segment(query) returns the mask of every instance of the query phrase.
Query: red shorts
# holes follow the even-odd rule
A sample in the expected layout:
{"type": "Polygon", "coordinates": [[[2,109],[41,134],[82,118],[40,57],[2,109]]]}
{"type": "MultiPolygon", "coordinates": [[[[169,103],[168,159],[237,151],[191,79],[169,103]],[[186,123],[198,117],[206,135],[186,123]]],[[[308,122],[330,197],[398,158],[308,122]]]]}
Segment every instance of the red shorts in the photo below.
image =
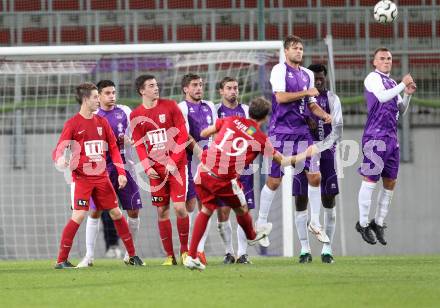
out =
{"type": "Polygon", "coordinates": [[[155,167],[154,170],[159,174],[160,178],[158,179],[150,179],[150,190],[152,197],[152,205],[157,207],[169,205],[171,199],[173,203],[186,201],[187,185],[187,165],[178,166],[178,171],[176,175],[172,175],[167,172],[164,167],[155,167]]]}
{"type": "Polygon", "coordinates": [[[100,181],[90,181],[86,179],[75,179],[71,185],[72,208],[76,210],[83,210],[88,211],[90,203],[90,197],[92,197],[97,210],[109,210],[118,207],[118,203],[116,194],[111,182],[108,177],[100,181]]]}
{"type": "Polygon", "coordinates": [[[212,175],[207,172],[197,172],[195,180],[197,194],[203,206],[215,212],[218,206],[225,205],[233,208],[247,205],[245,195],[242,189],[242,186],[238,179],[222,179],[212,175]]]}

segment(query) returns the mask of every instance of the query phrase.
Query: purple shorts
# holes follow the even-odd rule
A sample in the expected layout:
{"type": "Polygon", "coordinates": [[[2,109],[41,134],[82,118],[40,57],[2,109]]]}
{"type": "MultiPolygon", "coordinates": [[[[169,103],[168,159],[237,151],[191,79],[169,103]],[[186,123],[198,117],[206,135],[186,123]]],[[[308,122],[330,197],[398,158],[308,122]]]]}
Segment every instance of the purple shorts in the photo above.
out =
{"type": "MultiPolygon", "coordinates": [[[[337,178],[335,161],[334,156],[331,159],[329,156],[325,156],[326,158],[320,160],[321,184],[321,195],[337,195],[339,192],[338,182],[337,178]]],[[[308,181],[305,172],[301,172],[301,173],[294,176],[293,187],[293,195],[296,196],[301,195],[299,196],[308,195],[308,181]]]]}
{"type": "Polygon", "coordinates": [[[255,200],[254,196],[253,181],[254,179],[252,174],[248,175],[241,175],[239,179],[243,187],[243,191],[245,195],[247,205],[248,209],[254,209],[255,207],[255,200]]]}
{"type": "Polygon", "coordinates": [[[196,172],[198,163],[188,160],[188,166],[187,171],[188,169],[187,184],[187,191],[186,200],[190,200],[197,197],[196,192],[195,185],[193,177],[193,171],[196,172]]]}
{"type": "MultiPolygon", "coordinates": [[[[295,155],[306,150],[308,146],[312,145],[313,141],[312,137],[308,131],[306,134],[299,135],[285,134],[275,134],[270,136],[270,139],[276,150],[286,156],[295,155]]],[[[309,159],[308,159],[295,165],[295,174],[298,174],[304,171],[317,172],[319,171],[319,166],[318,159],[309,159]]],[[[283,176],[280,165],[272,161],[271,170],[269,176],[276,178],[283,176]]]]}
{"type": "MultiPolygon", "coordinates": [[[[116,169],[113,165],[112,167],[108,167],[108,171],[110,180],[114,188],[120,202],[121,206],[123,210],[134,210],[142,208],[142,204],[138,186],[137,184],[129,172],[126,172],[127,182],[126,186],[122,189],[119,189],[118,178],[118,174],[116,169]]],[[[96,207],[92,199],[90,201],[90,207],[92,210],[96,210],[96,207]]]]}
{"type": "Polygon", "coordinates": [[[374,137],[364,136],[362,139],[362,148],[364,156],[363,162],[358,170],[361,175],[368,178],[372,181],[377,182],[382,177],[393,179],[397,179],[400,157],[399,145],[396,138],[388,137],[374,137]]]}

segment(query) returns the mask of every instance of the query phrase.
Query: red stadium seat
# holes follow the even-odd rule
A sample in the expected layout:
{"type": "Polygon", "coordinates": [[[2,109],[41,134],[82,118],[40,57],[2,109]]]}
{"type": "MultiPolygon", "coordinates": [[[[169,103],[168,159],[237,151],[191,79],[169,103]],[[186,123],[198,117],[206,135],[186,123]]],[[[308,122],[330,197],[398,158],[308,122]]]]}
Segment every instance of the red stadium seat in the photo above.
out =
{"type": "Polygon", "coordinates": [[[308,0],[284,0],[283,3],[283,7],[307,7],[308,5],[308,0]]]}
{"type": "Polygon", "coordinates": [[[113,10],[117,9],[117,0],[91,0],[91,9],[96,10],[113,10]]]}
{"type": "Polygon", "coordinates": [[[125,31],[123,26],[101,26],[99,30],[99,41],[102,42],[123,43],[125,42],[125,31]]]}
{"type": "MultiPolygon", "coordinates": [[[[216,0],[206,0],[206,8],[210,9],[213,8],[232,8],[232,1],[226,0],[220,0],[222,1],[216,0]]],[[[238,3],[237,6],[239,6],[238,3]]]]}
{"type": "Polygon", "coordinates": [[[346,0],[321,0],[321,6],[324,7],[342,7],[346,5],[346,0]]]}
{"type": "MultiPolygon", "coordinates": [[[[293,24],[291,25],[292,29],[292,34],[300,37],[303,39],[316,39],[317,37],[317,26],[314,24],[304,23],[300,23],[302,24],[293,24]]],[[[289,25],[286,24],[284,28],[284,34],[287,35],[288,33],[288,29],[289,25]]]]}
{"type": "Polygon", "coordinates": [[[423,0],[399,0],[398,3],[398,5],[422,5],[423,0]]]}
{"type": "Polygon", "coordinates": [[[52,5],[52,9],[55,10],[79,10],[80,8],[80,0],[71,0],[67,1],[63,0],[53,0],[52,5]]]}
{"type": "Polygon", "coordinates": [[[265,27],[265,39],[268,40],[275,40],[284,39],[279,37],[279,28],[278,24],[266,24],[265,27]]]}
{"type": "Polygon", "coordinates": [[[0,44],[5,45],[9,45],[10,43],[10,30],[8,29],[0,29],[0,44]]]}
{"type": "MultiPolygon", "coordinates": [[[[377,23],[373,23],[369,25],[369,36],[373,38],[393,38],[394,28],[392,25],[386,25],[377,23]]],[[[360,37],[363,38],[365,37],[365,25],[361,23],[360,28],[360,37]]]]}
{"type": "MultiPolygon", "coordinates": [[[[216,26],[216,35],[215,40],[240,40],[240,25],[232,24],[228,25],[218,24],[216,26]]],[[[207,27],[207,32],[208,40],[212,39],[211,38],[210,31],[210,27],[207,27]]]]}
{"type": "Polygon", "coordinates": [[[86,27],[74,26],[66,26],[61,28],[61,42],[66,43],[70,43],[85,44],[87,39],[87,34],[86,27]]]}
{"type": "Polygon", "coordinates": [[[163,42],[164,38],[164,34],[163,27],[159,25],[147,25],[143,26],[139,26],[138,31],[138,41],[143,42],[163,42]]]}
{"type": "Polygon", "coordinates": [[[48,28],[24,28],[22,32],[22,42],[25,44],[29,43],[33,43],[48,44],[49,40],[49,33],[48,28]]]}
{"type": "MultiPolygon", "coordinates": [[[[258,5],[258,1],[256,0],[244,0],[244,7],[247,8],[256,8],[258,5]]],[[[269,8],[270,6],[270,2],[269,0],[265,0],[265,4],[264,4],[266,8],[269,8]]],[[[277,7],[277,3],[275,3],[274,6],[277,7]]],[[[238,3],[237,6],[239,6],[238,3]]]]}
{"type": "Polygon", "coordinates": [[[179,25],[177,29],[177,40],[180,41],[202,41],[202,26],[200,25],[179,25]]]}
{"type": "Polygon", "coordinates": [[[168,9],[191,9],[196,8],[198,7],[194,7],[194,1],[192,0],[168,0],[168,9]]]}
{"type": "MultiPolygon", "coordinates": [[[[333,23],[331,26],[331,33],[334,39],[351,39],[355,38],[356,35],[355,24],[341,23],[333,23]]],[[[321,36],[324,37],[327,35],[327,29],[326,24],[323,24],[321,30],[321,36]]]]}
{"type": "Polygon", "coordinates": [[[359,2],[361,6],[373,6],[379,1],[377,0],[360,0],[359,2]]]}
{"type": "Polygon", "coordinates": [[[155,1],[153,0],[130,0],[129,3],[129,9],[155,9],[155,1]]]}
{"type": "Polygon", "coordinates": [[[15,0],[14,3],[14,11],[37,11],[41,10],[41,0],[15,0]]]}
{"type": "MultiPolygon", "coordinates": [[[[426,23],[408,23],[408,36],[411,37],[431,37],[432,35],[432,26],[430,22],[426,23]]],[[[401,35],[403,36],[403,31],[401,31],[401,35]]]]}

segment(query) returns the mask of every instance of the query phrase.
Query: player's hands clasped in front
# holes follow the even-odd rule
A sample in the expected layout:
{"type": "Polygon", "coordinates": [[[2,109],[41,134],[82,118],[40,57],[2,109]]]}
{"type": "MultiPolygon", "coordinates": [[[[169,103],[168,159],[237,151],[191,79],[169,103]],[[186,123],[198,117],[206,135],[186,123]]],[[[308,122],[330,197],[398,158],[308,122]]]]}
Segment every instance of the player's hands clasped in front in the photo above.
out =
{"type": "Polygon", "coordinates": [[[315,88],[311,88],[307,90],[307,96],[312,97],[318,96],[319,95],[319,91],[315,88]]]}
{"type": "Polygon", "coordinates": [[[322,118],[325,124],[331,124],[332,122],[332,118],[330,114],[326,113],[325,114],[323,118],[322,118]]]}
{"type": "Polygon", "coordinates": [[[66,160],[64,156],[62,156],[58,158],[56,162],[56,167],[57,169],[62,171],[67,168],[69,164],[67,160],[66,160]]]}
{"type": "Polygon", "coordinates": [[[146,173],[149,178],[152,179],[159,179],[160,177],[158,173],[152,168],[148,168],[146,173]]]}
{"type": "Polygon", "coordinates": [[[126,185],[127,183],[127,179],[125,175],[119,175],[118,178],[119,189],[123,189],[126,185]]]}
{"type": "Polygon", "coordinates": [[[177,166],[175,164],[169,163],[166,165],[166,169],[170,174],[174,175],[177,171],[177,166]]]}

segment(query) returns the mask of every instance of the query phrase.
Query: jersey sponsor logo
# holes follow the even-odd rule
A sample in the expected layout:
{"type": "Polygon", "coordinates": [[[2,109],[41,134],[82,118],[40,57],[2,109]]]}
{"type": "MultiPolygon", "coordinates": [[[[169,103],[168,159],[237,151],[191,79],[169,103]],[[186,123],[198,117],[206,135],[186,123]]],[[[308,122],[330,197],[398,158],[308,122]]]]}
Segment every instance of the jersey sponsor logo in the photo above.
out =
{"type": "Polygon", "coordinates": [[[290,78],[294,78],[293,73],[292,72],[288,72],[287,77],[290,78]]]}
{"type": "Polygon", "coordinates": [[[85,153],[87,157],[88,157],[90,162],[96,162],[101,161],[104,154],[104,144],[103,140],[94,140],[90,141],[85,141],[84,144],[85,153]]]}
{"type": "Polygon", "coordinates": [[[159,117],[159,122],[161,123],[165,123],[166,122],[166,118],[165,114],[160,114],[159,117]]]}
{"type": "Polygon", "coordinates": [[[159,128],[161,129],[154,130],[147,132],[147,136],[149,140],[149,143],[153,146],[152,150],[157,150],[164,149],[167,142],[167,134],[165,128],[159,128]]]}
{"type": "Polygon", "coordinates": [[[163,201],[163,197],[153,196],[152,197],[152,202],[162,202],[163,201]]]}
{"type": "Polygon", "coordinates": [[[207,115],[206,119],[208,124],[212,124],[212,117],[209,115],[207,115]]]}
{"type": "Polygon", "coordinates": [[[194,113],[195,112],[193,108],[194,107],[190,107],[189,110],[189,112],[194,113]]]}
{"type": "Polygon", "coordinates": [[[123,131],[123,125],[120,121],[117,125],[118,132],[122,133],[123,131]]]}
{"type": "Polygon", "coordinates": [[[102,131],[103,133],[102,127],[97,127],[97,131],[100,136],[102,136],[102,131]]]}
{"type": "Polygon", "coordinates": [[[80,199],[77,200],[77,205],[81,207],[86,207],[88,203],[88,200],[80,199]]]}

